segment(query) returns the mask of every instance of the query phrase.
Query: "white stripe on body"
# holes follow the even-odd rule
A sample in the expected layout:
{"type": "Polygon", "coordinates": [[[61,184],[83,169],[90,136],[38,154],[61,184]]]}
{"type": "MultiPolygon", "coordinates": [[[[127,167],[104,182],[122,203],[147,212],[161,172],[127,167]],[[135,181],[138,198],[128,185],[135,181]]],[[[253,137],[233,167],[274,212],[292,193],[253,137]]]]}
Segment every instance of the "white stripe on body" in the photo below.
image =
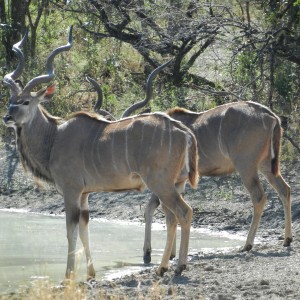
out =
{"type": "MultiPolygon", "coordinates": [[[[118,169],[116,161],[114,156],[115,146],[115,132],[119,132],[117,130],[118,126],[122,123],[120,122],[116,122],[117,125],[115,130],[112,135],[112,165],[116,172],[117,170],[118,172],[118,169]]],[[[118,145],[117,146],[118,148],[118,145]]]]}
{"type": "Polygon", "coordinates": [[[128,147],[128,136],[129,128],[132,124],[134,120],[133,117],[131,121],[128,125],[126,129],[125,140],[125,156],[127,165],[130,173],[131,173],[131,167],[129,162],[128,147]]]}

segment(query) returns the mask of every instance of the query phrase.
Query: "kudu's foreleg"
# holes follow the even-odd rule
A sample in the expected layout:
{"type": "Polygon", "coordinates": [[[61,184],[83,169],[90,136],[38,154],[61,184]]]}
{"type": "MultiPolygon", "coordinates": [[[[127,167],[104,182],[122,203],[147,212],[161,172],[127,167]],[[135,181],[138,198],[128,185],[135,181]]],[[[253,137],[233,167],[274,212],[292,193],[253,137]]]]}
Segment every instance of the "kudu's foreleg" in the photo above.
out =
{"type": "Polygon", "coordinates": [[[155,210],[159,205],[160,203],[159,199],[156,195],[152,193],[149,201],[145,209],[144,215],[145,221],[145,234],[143,250],[144,253],[143,258],[145,264],[149,264],[151,261],[151,254],[152,250],[151,243],[151,231],[153,215],[155,210]]]}
{"type": "Polygon", "coordinates": [[[165,191],[163,194],[156,193],[162,203],[167,209],[165,209],[168,234],[168,237],[166,246],[161,263],[156,273],[162,276],[164,272],[168,269],[169,259],[171,255],[172,250],[176,234],[177,223],[179,222],[181,226],[181,240],[180,245],[179,256],[177,266],[175,272],[176,274],[180,274],[185,268],[186,270],[189,240],[192,217],[192,209],[183,199],[179,193],[176,188],[167,195],[165,191]],[[171,215],[175,215],[175,217],[171,215]]]}
{"type": "Polygon", "coordinates": [[[81,197],[81,206],[79,222],[79,235],[84,248],[87,262],[87,278],[90,279],[95,278],[95,270],[93,265],[91,256],[90,252],[89,233],[89,213],[88,198],[88,194],[83,194],[81,197]]]}
{"type": "Polygon", "coordinates": [[[66,224],[68,244],[68,256],[67,261],[66,278],[69,279],[73,273],[74,276],[75,266],[75,255],[77,239],[79,230],[80,208],[80,194],[71,194],[69,193],[64,195],[65,210],[66,216],[66,224]]]}
{"type": "MultiPolygon", "coordinates": [[[[181,228],[181,239],[179,253],[178,262],[177,267],[175,271],[176,274],[181,274],[182,271],[186,269],[189,243],[190,236],[190,232],[192,220],[193,212],[192,208],[183,200],[182,196],[178,193],[180,201],[177,202],[176,208],[176,212],[175,214],[180,224],[181,228]]],[[[175,256],[176,248],[176,230],[175,232],[175,236],[173,239],[172,251],[175,251],[173,255],[175,256]]],[[[170,254],[169,258],[172,256],[170,254]]]]}
{"type": "Polygon", "coordinates": [[[176,231],[178,222],[175,215],[164,205],[162,203],[162,207],[164,211],[166,219],[167,233],[167,240],[164,251],[160,267],[158,268],[157,273],[159,276],[163,276],[163,275],[168,269],[169,260],[170,254],[172,250],[174,240],[176,236],[176,231]]]}

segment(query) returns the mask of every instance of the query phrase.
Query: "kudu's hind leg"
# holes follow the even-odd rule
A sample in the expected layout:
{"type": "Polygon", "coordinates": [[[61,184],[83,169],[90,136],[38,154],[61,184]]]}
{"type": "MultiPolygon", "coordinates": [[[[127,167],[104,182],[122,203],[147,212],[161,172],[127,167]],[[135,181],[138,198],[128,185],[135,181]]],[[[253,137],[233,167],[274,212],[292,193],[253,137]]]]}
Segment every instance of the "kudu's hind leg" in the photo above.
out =
{"type": "MultiPolygon", "coordinates": [[[[172,252],[171,250],[170,260],[173,260],[176,256],[176,241],[177,243],[176,239],[177,231],[176,229],[175,236],[173,243],[172,252]]],[[[176,184],[176,189],[183,197],[183,195],[185,188],[185,184],[186,186],[185,182],[181,182],[176,184]]]]}
{"type": "MultiPolygon", "coordinates": [[[[156,195],[152,194],[151,198],[148,203],[146,207],[144,215],[145,219],[145,236],[143,250],[143,256],[144,264],[148,264],[151,262],[152,244],[151,240],[152,232],[151,234],[152,220],[155,209],[159,206],[160,203],[158,198],[156,195]]],[[[174,259],[176,255],[176,236],[177,232],[175,230],[175,236],[170,256],[170,261],[174,259]]],[[[166,217],[166,212],[165,215],[166,217]]]]}
{"type": "Polygon", "coordinates": [[[168,209],[165,209],[166,213],[166,220],[168,228],[168,237],[166,246],[160,267],[158,269],[157,274],[162,275],[168,269],[169,259],[171,254],[174,241],[176,233],[177,223],[179,222],[181,226],[181,239],[178,262],[177,267],[175,271],[176,274],[180,274],[186,268],[187,262],[188,246],[189,244],[190,230],[192,218],[192,209],[183,199],[176,189],[174,187],[173,191],[168,188],[169,192],[167,195],[166,191],[160,192],[155,192],[157,196],[158,196],[162,203],[168,209]],[[172,218],[172,212],[176,216],[172,218]]]}
{"type": "Polygon", "coordinates": [[[143,258],[145,264],[149,264],[151,261],[151,254],[152,250],[151,243],[151,229],[153,216],[155,209],[159,206],[160,202],[158,197],[154,194],[152,193],[151,197],[145,209],[144,217],[145,219],[145,234],[143,250],[144,253],[143,258]]]}
{"type": "Polygon", "coordinates": [[[242,251],[250,251],[253,246],[255,237],[261,218],[263,212],[265,207],[266,201],[266,195],[262,187],[257,173],[253,174],[249,173],[244,174],[240,173],[245,186],[249,192],[253,205],[253,215],[252,220],[248,234],[245,246],[243,247],[242,251]]]}
{"type": "Polygon", "coordinates": [[[292,235],[291,214],[291,204],[290,187],[285,181],[280,174],[276,176],[269,171],[267,167],[263,167],[261,171],[268,181],[274,188],[276,190],[283,205],[284,210],[285,224],[285,231],[284,244],[282,244],[286,247],[290,246],[290,245],[292,241],[292,235]]]}
{"type": "Polygon", "coordinates": [[[174,240],[176,236],[176,230],[178,221],[172,211],[171,211],[163,204],[162,203],[162,207],[164,211],[166,220],[167,232],[167,240],[164,252],[162,259],[161,266],[158,268],[157,273],[158,275],[163,276],[163,274],[167,271],[168,267],[168,263],[171,251],[172,251],[172,247],[174,240]]]}
{"type": "Polygon", "coordinates": [[[93,265],[91,256],[90,252],[89,233],[89,213],[88,198],[88,194],[83,194],[81,197],[81,206],[79,222],[79,235],[84,248],[87,262],[87,278],[90,279],[95,278],[95,270],[93,265]]]}
{"type": "MultiPolygon", "coordinates": [[[[158,197],[154,194],[152,193],[149,201],[145,209],[144,217],[145,219],[145,234],[143,250],[144,254],[143,256],[144,262],[145,264],[149,264],[151,261],[151,254],[152,250],[151,243],[151,228],[153,216],[155,209],[159,206],[160,202],[158,197]]],[[[176,231],[175,233],[175,237],[173,243],[172,252],[171,250],[170,260],[172,260],[176,255],[176,231]]],[[[181,182],[181,183],[176,184],[176,188],[179,193],[183,193],[185,188],[185,182],[181,182]]]]}

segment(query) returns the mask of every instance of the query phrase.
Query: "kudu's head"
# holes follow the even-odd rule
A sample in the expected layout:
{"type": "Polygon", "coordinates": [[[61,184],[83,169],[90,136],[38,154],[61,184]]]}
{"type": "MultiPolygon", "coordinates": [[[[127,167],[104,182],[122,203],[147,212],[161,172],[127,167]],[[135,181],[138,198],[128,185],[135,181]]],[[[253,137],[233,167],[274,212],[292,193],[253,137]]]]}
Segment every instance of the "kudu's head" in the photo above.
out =
{"type": "Polygon", "coordinates": [[[4,116],[3,121],[7,127],[19,128],[23,126],[27,123],[34,117],[35,113],[38,108],[38,104],[51,98],[55,91],[55,85],[53,84],[36,92],[31,91],[36,87],[41,84],[49,83],[54,77],[54,70],[53,61],[55,56],[64,51],[68,51],[72,45],[72,25],[69,31],[69,40],[68,44],[57,48],[48,56],[46,64],[46,75],[42,75],[32,79],[23,87],[21,83],[16,79],[22,74],[25,63],[25,58],[23,53],[20,48],[23,44],[27,37],[28,33],[27,31],[22,39],[22,40],[13,46],[13,50],[17,55],[19,62],[17,68],[13,72],[6,75],[3,80],[4,85],[8,86],[10,90],[10,96],[8,109],[8,113],[4,116]]]}

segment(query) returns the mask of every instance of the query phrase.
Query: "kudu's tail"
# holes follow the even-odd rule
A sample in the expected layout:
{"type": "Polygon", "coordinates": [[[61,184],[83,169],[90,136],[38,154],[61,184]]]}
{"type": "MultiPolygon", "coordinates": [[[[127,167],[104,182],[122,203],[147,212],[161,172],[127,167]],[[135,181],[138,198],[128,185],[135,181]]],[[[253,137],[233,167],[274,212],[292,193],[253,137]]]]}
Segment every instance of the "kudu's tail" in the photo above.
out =
{"type": "Polygon", "coordinates": [[[275,176],[278,176],[280,173],[280,158],[279,160],[281,148],[282,130],[279,119],[278,121],[277,119],[276,122],[273,132],[272,141],[273,152],[272,150],[271,170],[272,172],[275,176]]]}
{"type": "Polygon", "coordinates": [[[199,176],[198,169],[198,158],[199,160],[198,153],[197,142],[196,138],[192,132],[190,132],[190,136],[189,145],[188,155],[189,161],[188,160],[189,168],[189,181],[192,188],[196,189],[198,185],[199,176]]]}

